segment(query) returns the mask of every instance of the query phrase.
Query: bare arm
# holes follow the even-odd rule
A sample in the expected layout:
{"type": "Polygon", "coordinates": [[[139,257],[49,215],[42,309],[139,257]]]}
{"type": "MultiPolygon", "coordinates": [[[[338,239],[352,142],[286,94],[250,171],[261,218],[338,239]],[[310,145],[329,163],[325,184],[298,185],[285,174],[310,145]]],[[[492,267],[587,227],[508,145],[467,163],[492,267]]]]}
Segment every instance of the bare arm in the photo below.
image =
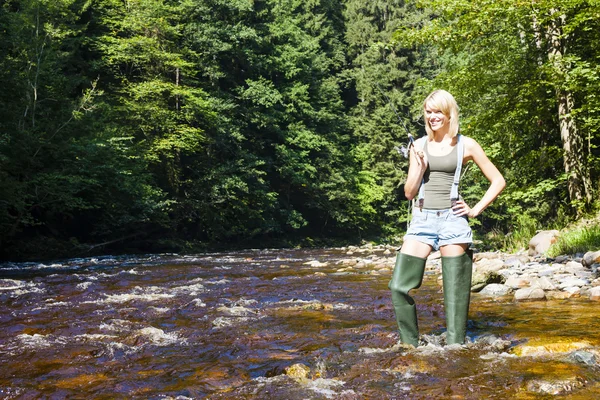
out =
{"type": "Polygon", "coordinates": [[[427,168],[428,162],[424,154],[420,149],[420,145],[412,145],[409,152],[410,157],[408,174],[404,188],[405,195],[408,200],[412,200],[418,193],[425,172],[427,168]]]}
{"type": "Polygon", "coordinates": [[[471,208],[463,201],[459,201],[453,209],[457,215],[467,215],[470,217],[475,217],[479,215],[495,200],[505,187],[506,183],[504,178],[500,172],[496,167],[489,159],[479,144],[474,140],[470,138],[465,138],[465,148],[464,161],[474,161],[484,175],[490,182],[489,188],[479,202],[471,208]]]}

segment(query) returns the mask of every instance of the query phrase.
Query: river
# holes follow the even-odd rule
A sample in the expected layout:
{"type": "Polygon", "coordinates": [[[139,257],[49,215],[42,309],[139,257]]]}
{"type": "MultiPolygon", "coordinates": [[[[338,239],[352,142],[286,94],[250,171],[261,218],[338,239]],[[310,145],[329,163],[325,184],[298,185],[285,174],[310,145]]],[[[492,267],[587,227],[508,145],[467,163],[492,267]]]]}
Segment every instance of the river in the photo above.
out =
{"type": "Polygon", "coordinates": [[[583,298],[516,303],[512,297],[490,298],[473,293],[468,327],[469,345],[442,347],[438,342],[444,330],[444,313],[437,273],[429,269],[422,287],[413,293],[418,305],[420,329],[426,344],[414,350],[396,345],[398,340],[388,287],[393,257],[379,249],[353,254],[341,249],[310,249],[256,250],[183,256],[174,254],[73,259],[54,263],[2,264],[0,270],[0,399],[476,399],[535,399],[554,398],[585,399],[600,398],[600,322],[597,303],[583,298]]]}

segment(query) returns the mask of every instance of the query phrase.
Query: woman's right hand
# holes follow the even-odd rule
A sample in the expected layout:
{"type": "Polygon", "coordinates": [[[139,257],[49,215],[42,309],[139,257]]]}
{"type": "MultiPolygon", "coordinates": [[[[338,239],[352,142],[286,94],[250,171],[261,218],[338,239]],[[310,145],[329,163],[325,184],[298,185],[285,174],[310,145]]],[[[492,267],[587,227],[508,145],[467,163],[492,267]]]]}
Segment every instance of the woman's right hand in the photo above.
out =
{"type": "Polygon", "coordinates": [[[413,159],[418,166],[421,167],[422,170],[426,169],[427,165],[427,159],[425,154],[423,150],[418,150],[415,146],[411,146],[411,150],[414,156],[413,159]]]}

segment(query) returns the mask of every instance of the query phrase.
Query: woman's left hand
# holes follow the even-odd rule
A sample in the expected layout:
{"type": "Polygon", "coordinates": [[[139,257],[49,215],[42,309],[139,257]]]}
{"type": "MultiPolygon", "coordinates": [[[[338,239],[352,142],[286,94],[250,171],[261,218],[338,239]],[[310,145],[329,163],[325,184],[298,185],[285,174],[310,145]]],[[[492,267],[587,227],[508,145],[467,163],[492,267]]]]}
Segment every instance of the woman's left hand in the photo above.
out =
{"type": "Polygon", "coordinates": [[[477,216],[478,214],[462,200],[457,200],[455,206],[451,208],[455,215],[460,216],[466,216],[472,218],[477,216]]]}

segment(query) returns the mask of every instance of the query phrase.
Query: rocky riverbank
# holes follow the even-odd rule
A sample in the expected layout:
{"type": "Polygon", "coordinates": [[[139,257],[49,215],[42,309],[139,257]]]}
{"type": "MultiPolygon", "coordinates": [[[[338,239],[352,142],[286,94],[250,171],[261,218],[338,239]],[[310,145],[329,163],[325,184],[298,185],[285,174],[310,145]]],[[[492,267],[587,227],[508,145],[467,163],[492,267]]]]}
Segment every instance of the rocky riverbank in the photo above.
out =
{"type": "MultiPolygon", "coordinates": [[[[483,252],[474,254],[472,292],[477,292],[483,295],[492,297],[513,296],[515,301],[542,301],[548,299],[588,298],[595,301],[600,301],[600,273],[594,252],[573,256],[562,256],[552,259],[540,254],[531,255],[524,251],[516,254],[509,254],[498,252],[483,252]]],[[[349,246],[342,249],[349,258],[338,261],[339,266],[338,273],[360,272],[374,274],[388,274],[393,270],[396,250],[392,245],[372,245],[368,244],[363,246],[349,246]]],[[[437,275],[441,286],[441,261],[439,252],[434,252],[427,258],[426,275],[437,275]]]]}

